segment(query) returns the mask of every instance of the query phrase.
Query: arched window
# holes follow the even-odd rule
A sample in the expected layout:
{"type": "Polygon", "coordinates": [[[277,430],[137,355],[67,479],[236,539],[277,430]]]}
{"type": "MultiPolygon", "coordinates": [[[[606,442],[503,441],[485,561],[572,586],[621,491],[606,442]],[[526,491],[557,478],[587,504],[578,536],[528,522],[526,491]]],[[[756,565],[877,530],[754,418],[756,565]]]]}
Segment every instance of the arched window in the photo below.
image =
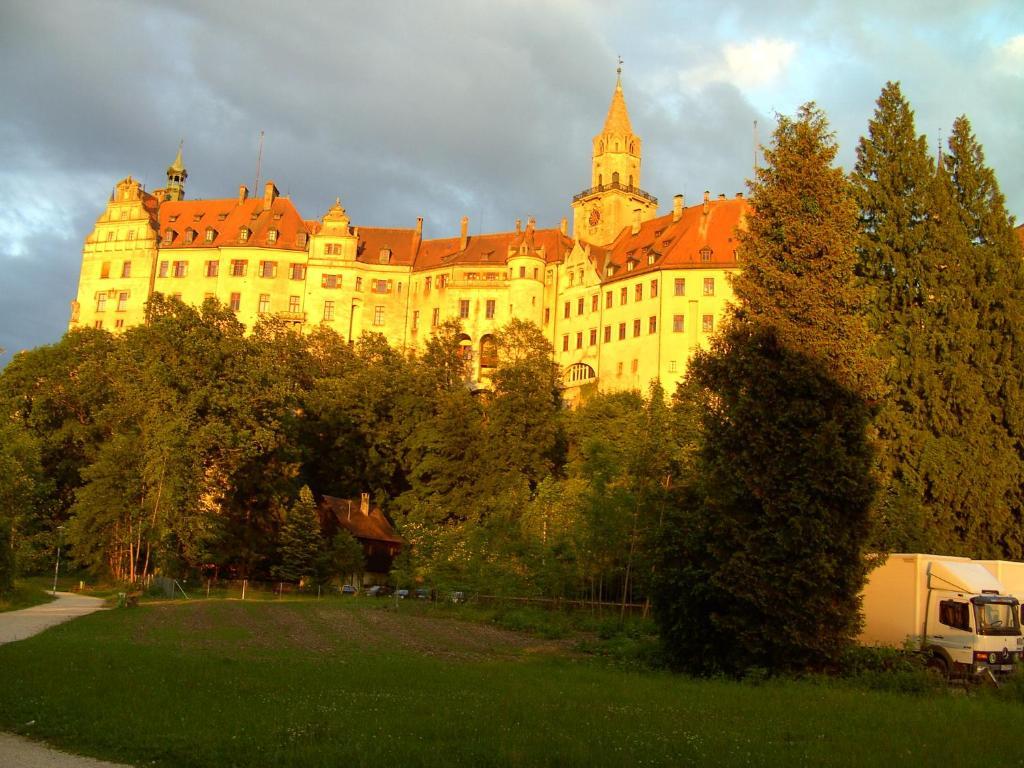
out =
{"type": "Polygon", "coordinates": [[[612,175],[612,182],[613,186],[619,184],[619,172],[615,171],[612,175]]]}
{"type": "Polygon", "coordinates": [[[567,384],[577,384],[589,382],[596,378],[596,374],[594,370],[590,365],[583,363],[576,363],[568,368],[565,375],[565,380],[567,384]]]}
{"type": "Polygon", "coordinates": [[[480,365],[481,369],[490,369],[497,367],[497,347],[493,336],[489,334],[482,336],[480,343],[480,365]]]}

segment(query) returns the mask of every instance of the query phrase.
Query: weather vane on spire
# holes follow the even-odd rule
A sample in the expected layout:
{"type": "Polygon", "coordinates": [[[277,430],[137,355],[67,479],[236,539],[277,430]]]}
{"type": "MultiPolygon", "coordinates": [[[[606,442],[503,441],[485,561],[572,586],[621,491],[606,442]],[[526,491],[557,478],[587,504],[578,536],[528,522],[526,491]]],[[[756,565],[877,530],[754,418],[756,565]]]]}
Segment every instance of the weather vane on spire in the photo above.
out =
{"type": "Polygon", "coordinates": [[[623,60],[620,54],[617,58],[618,60],[617,73],[620,77],[621,76],[623,60]]]}

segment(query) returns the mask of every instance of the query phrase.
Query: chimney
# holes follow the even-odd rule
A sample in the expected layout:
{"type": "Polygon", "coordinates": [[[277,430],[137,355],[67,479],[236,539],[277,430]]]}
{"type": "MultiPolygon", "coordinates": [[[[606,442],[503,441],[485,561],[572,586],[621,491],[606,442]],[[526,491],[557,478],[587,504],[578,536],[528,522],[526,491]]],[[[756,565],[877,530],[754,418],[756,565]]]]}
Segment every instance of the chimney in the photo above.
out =
{"type": "Polygon", "coordinates": [[[673,208],[672,221],[677,222],[681,218],[684,202],[684,198],[682,194],[676,194],[674,197],[673,208]]]}
{"type": "Polygon", "coordinates": [[[268,181],[266,184],[263,199],[263,210],[270,210],[273,202],[279,194],[279,192],[273,181],[268,181]]]}
{"type": "Polygon", "coordinates": [[[517,235],[521,234],[522,224],[522,222],[520,218],[515,219],[515,230],[517,235]]]}
{"type": "Polygon", "coordinates": [[[737,192],[736,194],[736,198],[739,199],[743,199],[744,197],[744,193],[742,192],[737,192]]]}
{"type": "Polygon", "coordinates": [[[710,192],[705,189],[703,199],[703,213],[706,214],[709,212],[709,208],[710,192]]]}
{"type": "Polygon", "coordinates": [[[638,208],[633,210],[633,219],[631,231],[632,234],[635,235],[639,233],[641,226],[641,222],[640,218],[641,214],[641,210],[638,208]]]}
{"type": "Polygon", "coordinates": [[[560,231],[563,236],[567,236],[567,217],[563,217],[561,220],[560,231]]]}
{"type": "Polygon", "coordinates": [[[464,250],[467,248],[468,240],[468,224],[469,220],[467,216],[463,216],[461,220],[460,250],[464,250]]]}
{"type": "Polygon", "coordinates": [[[423,223],[423,217],[417,217],[417,222],[415,230],[417,237],[420,238],[422,237],[423,223]]]}
{"type": "Polygon", "coordinates": [[[248,195],[248,189],[246,185],[243,184],[239,186],[238,203],[240,205],[247,199],[248,195]]]}
{"type": "Polygon", "coordinates": [[[363,492],[360,499],[360,509],[361,513],[365,516],[369,516],[369,493],[363,492]]]}
{"type": "Polygon", "coordinates": [[[412,240],[411,253],[412,258],[415,259],[422,240],[423,217],[418,217],[416,226],[412,240]]]}
{"type": "Polygon", "coordinates": [[[724,200],[727,198],[726,197],[725,193],[721,193],[718,195],[718,199],[720,200],[724,200]]]}

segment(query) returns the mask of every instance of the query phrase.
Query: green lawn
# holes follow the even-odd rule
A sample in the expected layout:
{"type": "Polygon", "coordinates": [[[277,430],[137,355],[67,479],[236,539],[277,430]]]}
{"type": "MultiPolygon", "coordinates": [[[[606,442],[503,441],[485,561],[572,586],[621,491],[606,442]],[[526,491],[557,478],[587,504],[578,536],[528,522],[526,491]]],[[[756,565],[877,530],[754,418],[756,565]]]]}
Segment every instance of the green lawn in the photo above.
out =
{"type": "Polygon", "coordinates": [[[574,638],[547,639],[451,618],[449,610],[392,610],[378,603],[338,600],[326,602],[202,602],[153,604],[90,615],[23,642],[0,646],[0,728],[48,741],[74,751],[120,761],[159,766],[396,766],[967,765],[982,760],[986,766],[1021,764],[1018,727],[1024,720],[1022,705],[985,695],[918,696],[873,692],[842,685],[792,681],[761,684],[693,680],[664,673],[626,671],[574,651],[574,638]]]}

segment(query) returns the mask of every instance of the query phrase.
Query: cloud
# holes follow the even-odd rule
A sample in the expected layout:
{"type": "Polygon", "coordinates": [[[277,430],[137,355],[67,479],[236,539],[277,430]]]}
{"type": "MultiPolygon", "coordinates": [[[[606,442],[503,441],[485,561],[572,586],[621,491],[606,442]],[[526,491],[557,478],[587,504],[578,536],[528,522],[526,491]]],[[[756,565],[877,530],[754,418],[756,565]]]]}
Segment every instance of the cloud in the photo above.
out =
{"type": "Polygon", "coordinates": [[[1024,34],[1020,34],[1007,40],[996,49],[995,65],[997,70],[1004,74],[1019,77],[1024,77],[1024,34]]]}
{"type": "Polygon", "coordinates": [[[758,38],[746,43],[730,43],[725,46],[723,52],[728,74],[728,80],[742,89],[757,88],[772,84],[786,71],[797,49],[797,45],[793,42],[777,38],[770,39],[758,38]]]}

